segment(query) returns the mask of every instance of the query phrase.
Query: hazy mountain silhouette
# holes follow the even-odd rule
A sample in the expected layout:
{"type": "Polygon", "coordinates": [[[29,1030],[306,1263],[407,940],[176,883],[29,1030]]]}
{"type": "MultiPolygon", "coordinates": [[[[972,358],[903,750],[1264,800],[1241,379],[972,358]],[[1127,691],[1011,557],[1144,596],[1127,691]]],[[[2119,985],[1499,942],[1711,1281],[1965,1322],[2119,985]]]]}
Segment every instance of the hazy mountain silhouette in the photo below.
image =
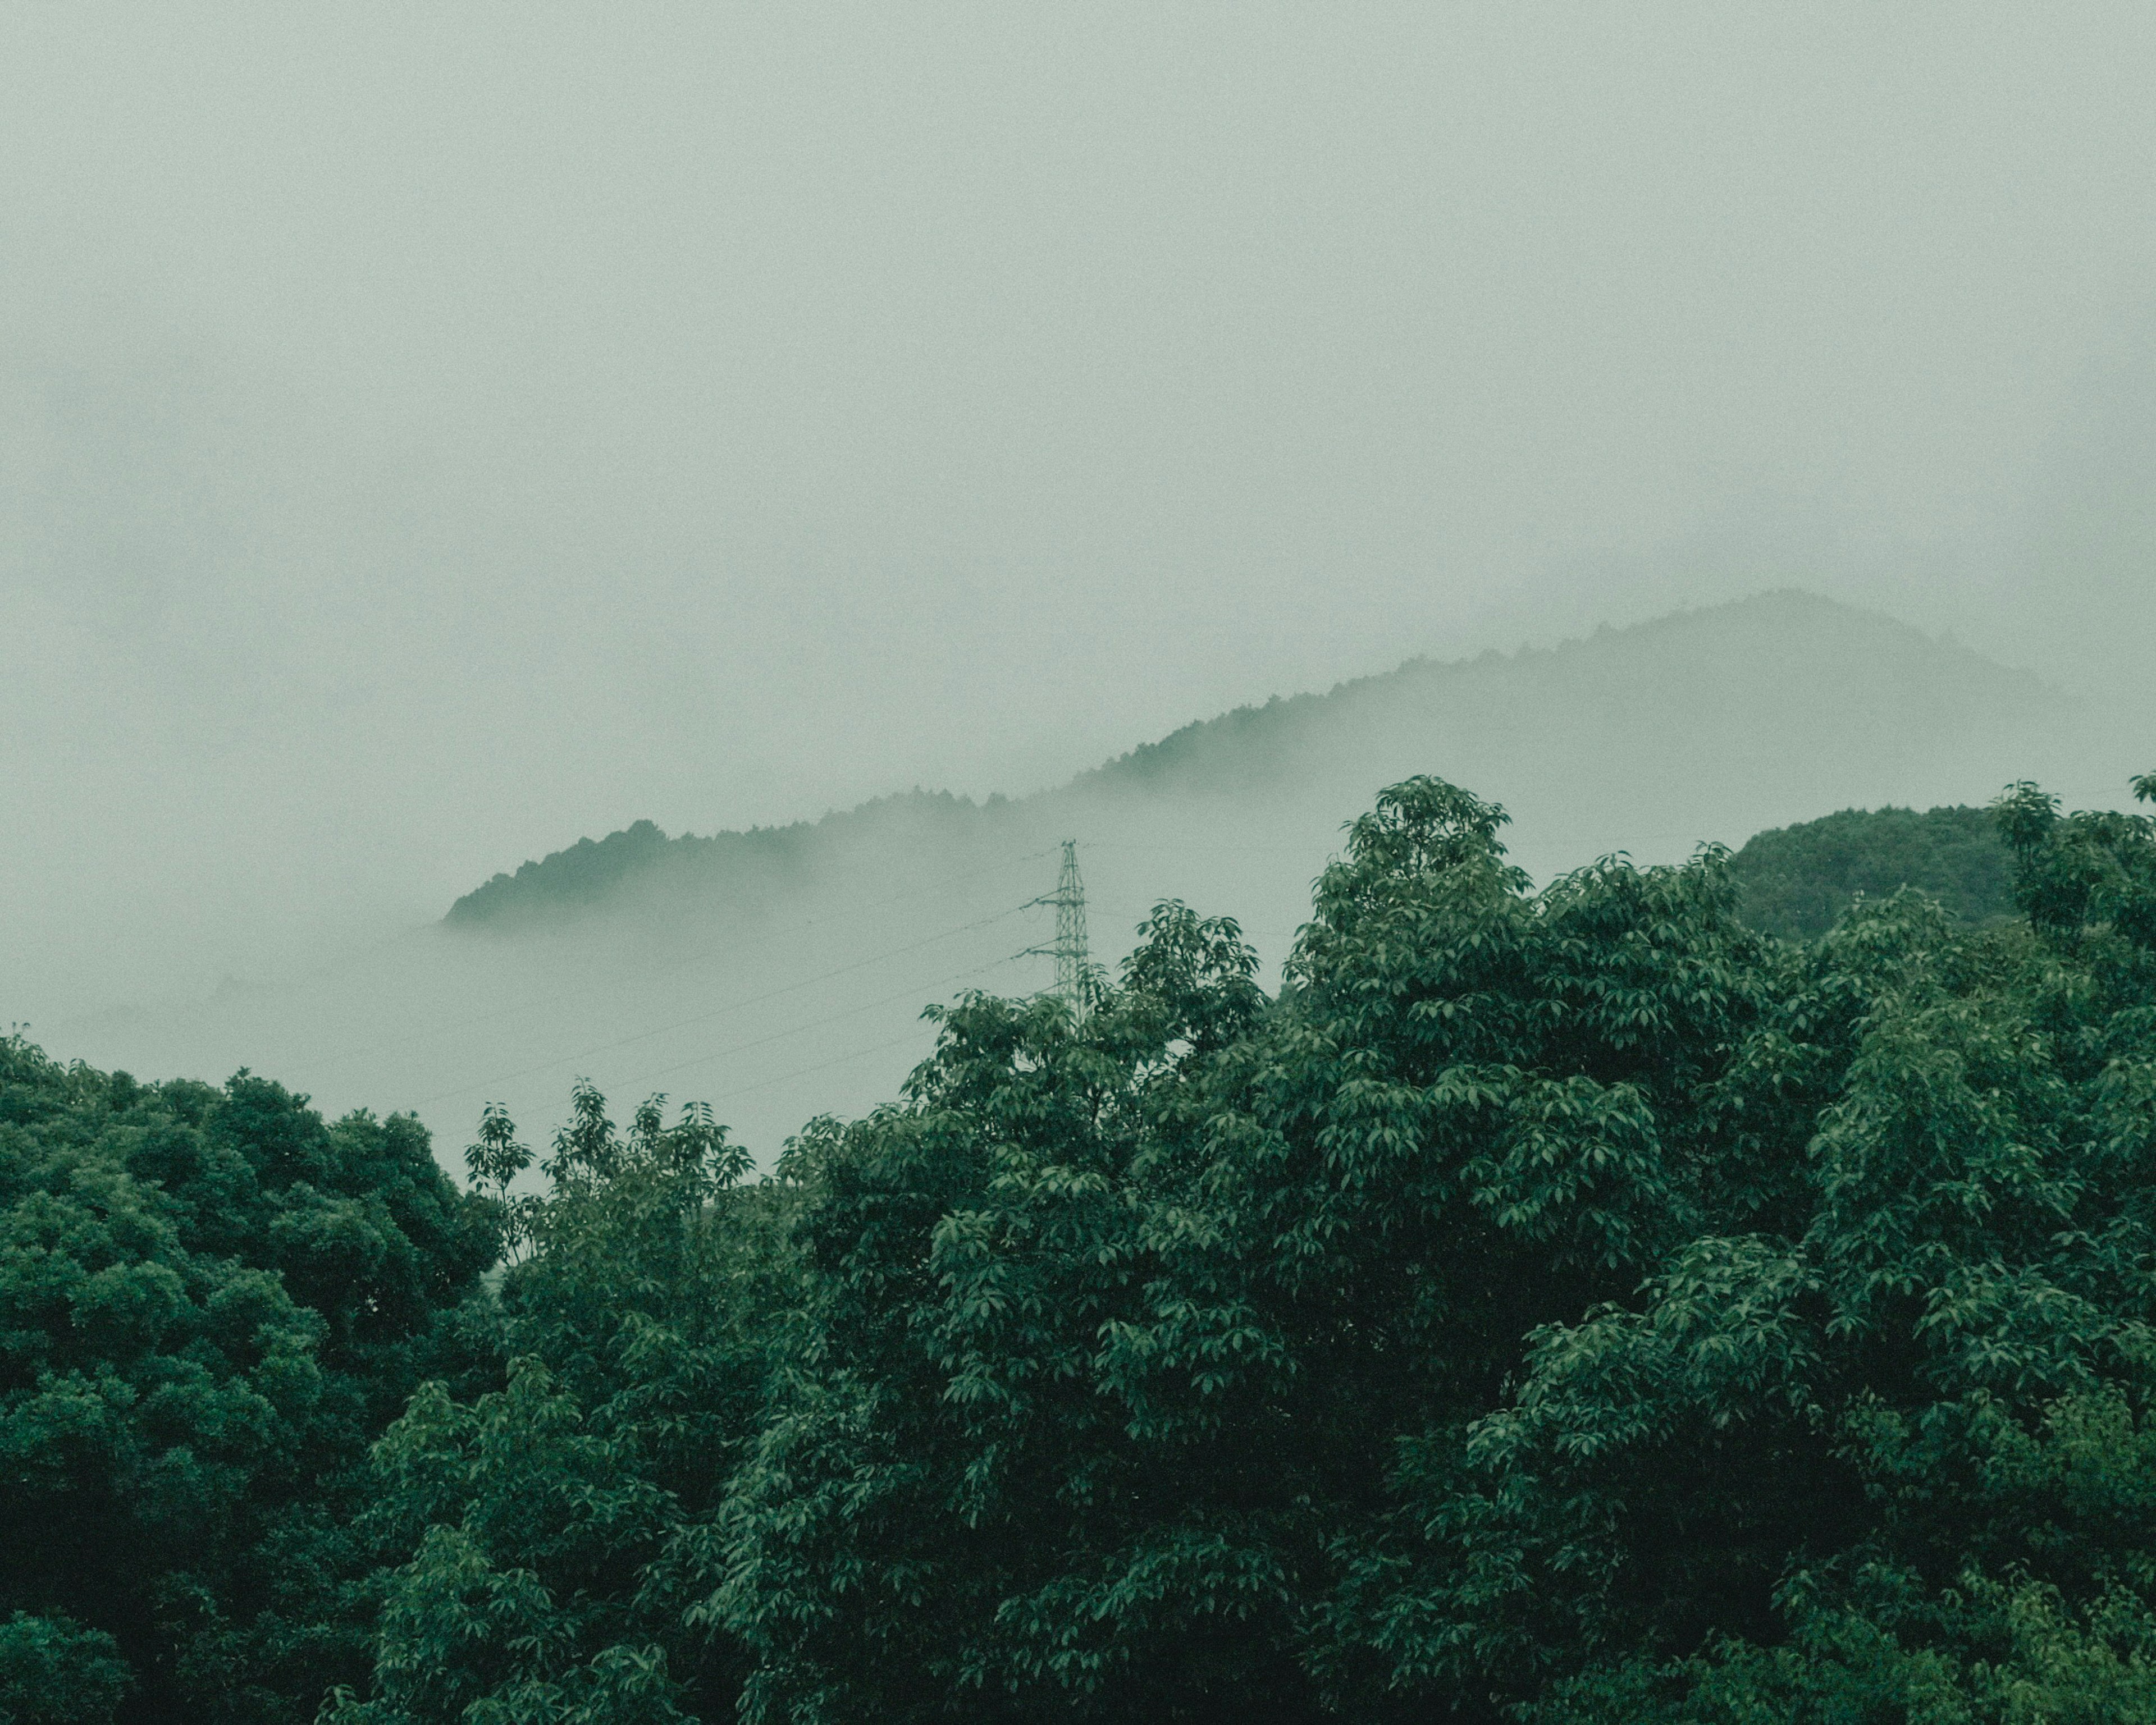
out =
{"type": "Polygon", "coordinates": [[[2061,691],[1882,616],[1795,593],[1778,593],[1535,650],[1429,663],[1194,723],[1047,792],[983,801],[916,791],[788,826],[671,839],[648,822],[571,846],[466,894],[443,922],[325,973],[54,1027],[54,1051],[149,1075],[270,1070],[331,1107],[415,1108],[454,1153],[490,1099],[542,1128],[582,1076],[625,1103],[654,1090],[709,1100],[763,1156],[816,1112],[858,1113],[888,1098],[934,1039],[920,1009],[970,988],[1022,995],[1049,983],[1049,915],[1031,905],[1055,882],[1059,840],[1079,840],[1096,959],[1112,966],[1152,904],[1170,896],[1240,921],[1271,976],[1308,913],[1310,882],[1379,788],[1419,772],[1441,774],[1508,807],[1512,855],[1540,879],[1620,848],[1651,862],[1855,807],[1984,804],[2010,779],[2036,778],[2080,804],[2122,800],[2128,775],[2156,762],[2156,737],[2097,726],[2061,691]]]}
{"type": "Polygon", "coordinates": [[[899,869],[926,847],[942,865],[975,845],[1070,833],[1104,842],[1168,827],[1200,830],[1262,812],[1264,848],[1330,834],[1388,781],[1431,771],[1502,801],[1516,814],[1515,850],[1540,874],[1619,846],[1657,855],[1710,837],[1737,844],[1758,828],[1856,803],[1986,797],[2005,779],[2074,766],[2060,755],[2074,704],[2042,681],[1879,614],[1786,590],[1543,649],[1446,663],[1422,660],[1320,693],[1276,699],[1184,726],[1047,793],[983,803],[918,791],[787,826],[670,839],[647,820],[498,875],[456,901],[444,921],[452,928],[511,932],[627,901],[744,902],[875,859],[899,869]]]}

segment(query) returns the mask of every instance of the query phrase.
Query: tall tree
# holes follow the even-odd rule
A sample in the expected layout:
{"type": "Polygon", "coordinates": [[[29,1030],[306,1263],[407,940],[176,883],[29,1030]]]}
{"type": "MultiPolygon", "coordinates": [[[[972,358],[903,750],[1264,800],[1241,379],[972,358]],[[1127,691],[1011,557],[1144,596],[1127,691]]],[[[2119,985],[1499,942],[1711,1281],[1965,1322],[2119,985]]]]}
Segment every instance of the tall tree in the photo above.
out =
{"type": "MultiPolygon", "coordinates": [[[[783,1189],[742,1183],[749,1160],[699,1105],[665,1127],[660,1097],[640,1106],[626,1136],[618,1133],[597,1091],[583,1085],[545,1163],[552,1190],[523,1213],[528,1254],[509,1269],[501,1286],[506,1387],[465,1401],[441,1383],[426,1384],[376,1450],[377,1520],[393,1529],[405,1559],[388,1579],[370,1697],[343,1690],[326,1717],[354,1725],[490,1719],[628,1725],[729,1717],[744,1674],[737,1645],[685,1623],[683,1549],[701,1539],[742,1449],[757,1427],[768,1352],[798,1291],[783,1243],[783,1189]]],[[[490,1110],[493,1146],[514,1145],[514,1126],[490,1110]]]]}
{"type": "Polygon", "coordinates": [[[1760,1009],[1762,943],[1733,922],[1717,854],[1676,871],[1602,865],[1535,896],[1496,842],[1502,812],[1436,780],[1389,790],[1323,880],[1281,999],[1265,1002],[1233,927],[1163,906],[1118,988],[1079,1024],[1053,1006],[973,1000],[946,1016],[943,1045],[899,1107],[812,1141],[814,1199],[803,1223],[816,1285],[802,1359],[734,1506],[732,1568],[706,1611],[737,1626],[760,1652],[751,1717],[814,1719],[983,1717],[1320,1716],[1362,1681],[1353,1662],[1312,1657],[1366,1549],[1380,1540],[1403,1443],[1445,1444],[1498,1404],[1536,1327],[1629,1292],[1702,1214],[1720,1127],[1708,1101],[1760,1009]]]}

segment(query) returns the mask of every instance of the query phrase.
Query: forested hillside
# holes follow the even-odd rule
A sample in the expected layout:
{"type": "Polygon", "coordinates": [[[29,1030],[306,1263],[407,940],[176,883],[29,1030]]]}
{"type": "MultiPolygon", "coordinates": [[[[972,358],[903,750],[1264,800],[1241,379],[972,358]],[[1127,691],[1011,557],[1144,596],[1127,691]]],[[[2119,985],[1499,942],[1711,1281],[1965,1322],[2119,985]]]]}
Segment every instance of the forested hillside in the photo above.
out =
{"type": "Polygon", "coordinates": [[[937,1046],[890,1103],[855,1121],[811,1120],[762,1179],[707,1109],[646,1101],[621,1127],[588,1086],[537,1161],[499,1108],[475,1117],[468,1195],[437,1173],[413,1122],[320,1116],[264,1080],[156,1086],[49,1062],[18,1036],[0,1049],[0,1715],[86,1724],[325,1717],[336,1725],[1224,1719],[1605,1725],[2137,1720],[2156,1713],[2156,820],[2076,814],[2021,783],[1994,806],[2016,915],[1973,925],[1917,891],[1866,898],[1821,939],[1789,943],[1748,925],[1727,853],[1650,868],[1613,857],[1535,889],[1504,852],[1502,810],[1439,779],[1388,789],[1322,875],[1277,993],[1232,922],[1163,902],[1125,962],[1070,998],[969,995],[933,1012],[937,1046]]]}
{"type": "Polygon", "coordinates": [[[1789,938],[1813,938],[1827,932],[1859,894],[1883,897],[1906,886],[1922,889],[1958,920],[1974,923],[2010,914],[2013,909],[2009,853],[1989,810],[1958,804],[1917,813],[1912,809],[1845,810],[1818,819],[1755,834],[1736,852],[1730,866],[1740,889],[1739,913],[1755,927],[1789,938]]]}
{"type": "Polygon", "coordinates": [[[46,1725],[111,1719],[281,1722],[307,1716],[323,1687],[367,1671],[382,1568],[399,1557],[398,1532],[377,1516],[368,1452],[424,1381],[483,1389],[496,1318],[479,1284],[501,1245],[495,1206],[457,1191],[413,1119],[357,1112],[331,1125],[279,1085],[243,1071],[220,1087],[184,1081],[157,1085],[50,1061],[18,1034],[0,1042],[0,1720],[46,1725]]]}

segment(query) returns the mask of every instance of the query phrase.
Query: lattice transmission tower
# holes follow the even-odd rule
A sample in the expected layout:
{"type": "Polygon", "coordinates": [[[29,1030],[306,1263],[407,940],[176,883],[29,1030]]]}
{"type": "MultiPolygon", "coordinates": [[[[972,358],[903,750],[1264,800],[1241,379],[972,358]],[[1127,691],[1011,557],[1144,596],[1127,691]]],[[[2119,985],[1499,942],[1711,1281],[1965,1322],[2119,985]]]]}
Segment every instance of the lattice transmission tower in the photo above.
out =
{"type": "Polygon", "coordinates": [[[1055,907],[1056,921],[1054,942],[1050,946],[1029,949],[1033,952],[1055,958],[1055,981],[1051,992],[1067,1002],[1075,1015],[1082,1016],[1089,1002],[1090,973],[1085,895],[1076,855],[1077,841],[1068,839],[1062,843],[1062,865],[1055,891],[1034,903],[1055,907]]]}

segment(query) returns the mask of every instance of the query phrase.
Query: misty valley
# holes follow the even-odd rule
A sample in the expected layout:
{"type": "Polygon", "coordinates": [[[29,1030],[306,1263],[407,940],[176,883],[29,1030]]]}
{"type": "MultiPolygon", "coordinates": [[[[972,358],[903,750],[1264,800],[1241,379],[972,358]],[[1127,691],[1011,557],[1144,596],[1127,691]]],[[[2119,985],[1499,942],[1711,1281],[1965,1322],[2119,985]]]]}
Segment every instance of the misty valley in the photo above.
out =
{"type": "MultiPolygon", "coordinates": [[[[214,1083],[57,1059],[19,1028],[0,1047],[0,1710],[30,1720],[580,1721],[1224,1718],[1589,1722],[2147,1717],[2156,1700],[2148,1333],[2156,1303],[2156,784],[2052,691],[1870,614],[1781,593],[1514,658],[1429,666],[1193,726],[1048,794],[980,803],[916,792],[804,825],[672,839],[648,821],[495,875],[414,947],[189,1013],[199,1048],[286,1047],[295,1069],[365,1037],[379,1103],[326,1111],[267,1063],[214,1083]],[[2127,805],[2074,814],[2030,777],[1972,802],[1825,811],[1717,844],[1736,824],[1864,793],[1961,792],[1997,762],[2117,777],[2127,805]],[[1518,792],[1522,819],[1452,779],[1410,773],[1349,818],[1296,911],[1296,835],[1337,814],[1347,786],[1419,757],[1460,759],[1518,792]],[[841,1098],[746,1140],[695,1076],[755,1093],[841,1098]],[[681,1083],[603,1087],[547,1045],[583,1037],[571,1059],[681,1060],[681,1083]],[[1585,834],[1656,845],[1704,828],[1672,860],[1547,861],[1585,834]],[[498,1080],[407,1101],[475,1028],[498,1080]],[[845,1088],[852,1048],[927,1010],[869,1092],[845,1088]],[[439,1014],[462,965],[480,1009],[395,1035],[399,1014],[439,1014]]],[[[113,1044],[176,1033],[141,1012],[101,1023],[113,1044]]]]}
{"type": "MultiPolygon", "coordinates": [[[[1042,792],[974,800],[932,791],[897,794],[812,822],[672,839],[647,821],[444,892],[427,924],[385,939],[162,997],[139,986],[102,1009],[59,1015],[23,1012],[47,1047],[98,1065],[169,1074],[272,1071],[334,1114],[357,1106],[415,1111],[441,1143],[461,1143],[487,1101],[526,1119],[547,1117],[580,1077],[612,1095],[691,1094],[710,1100],[766,1167],[808,1117],[863,1112],[889,1097],[934,1040],[919,1008],[970,987],[1015,995],[1040,986],[1050,916],[1029,905],[1053,886],[1060,842],[1079,839],[1095,945],[1112,966],[1152,903],[1170,897],[1234,916],[1272,977],[1309,914],[1311,886],[1350,821],[1382,786],[1432,770],[1505,804],[1512,856],[1542,882],[1608,852],[1658,864],[1850,808],[1984,804],[2006,780],[2038,779],[2076,807],[2112,803],[2156,745],[2156,711],[2125,714],[1873,612],[1787,590],[1517,653],[1411,664],[1332,690],[1243,708],[1180,729],[1042,792]]],[[[1852,878],[1840,890],[1892,888],[1900,876],[1852,878]]],[[[1938,873],[1905,876],[1942,891],[1938,873]]]]}
{"type": "Polygon", "coordinates": [[[1811,0],[1793,6],[817,0],[815,4],[74,0],[0,8],[0,1725],[2156,1725],[2156,7],[1811,0]]]}

